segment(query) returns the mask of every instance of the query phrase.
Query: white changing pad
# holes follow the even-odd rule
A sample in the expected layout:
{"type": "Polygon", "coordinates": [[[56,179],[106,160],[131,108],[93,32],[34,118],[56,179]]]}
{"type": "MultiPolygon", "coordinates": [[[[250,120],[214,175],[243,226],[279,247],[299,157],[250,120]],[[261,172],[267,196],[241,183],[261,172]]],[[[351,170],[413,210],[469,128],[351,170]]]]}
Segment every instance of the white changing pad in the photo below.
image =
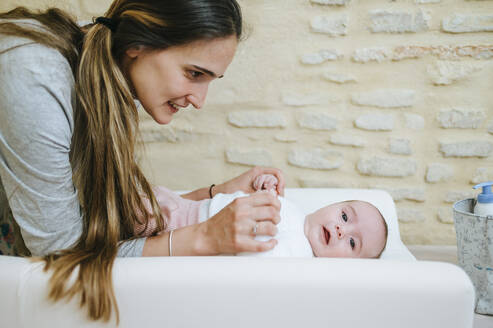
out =
{"type": "MultiPolygon", "coordinates": [[[[474,289],[465,272],[458,267],[448,263],[420,261],[383,261],[371,259],[216,257],[166,257],[162,258],[117,258],[113,273],[115,289],[121,316],[120,328],[135,327],[271,328],[330,327],[398,328],[473,328],[474,289]]],[[[115,327],[98,322],[90,322],[85,319],[85,313],[79,310],[75,299],[68,303],[52,304],[46,300],[48,276],[42,272],[40,264],[31,264],[26,259],[0,256],[0,316],[3,327],[65,328],[70,327],[115,327]]]]}
{"type": "MultiPolygon", "coordinates": [[[[443,327],[452,328],[471,328],[473,323],[474,288],[466,273],[457,266],[448,263],[416,261],[400,240],[394,203],[387,192],[374,190],[332,189],[287,189],[285,196],[309,212],[328,203],[352,198],[376,202],[383,215],[389,215],[395,224],[389,225],[389,237],[394,242],[388,257],[404,261],[384,261],[371,259],[295,258],[208,257],[117,258],[113,273],[115,291],[121,315],[120,327],[187,327],[222,328],[273,327],[296,328],[302,327],[429,328],[443,327]]],[[[43,272],[39,263],[33,264],[26,259],[0,256],[0,318],[4,327],[109,327],[99,322],[90,322],[85,319],[85,313],[78,310],[75,298],[72,302],[52,304],[46,300],[48,276],[43,272]]]]}

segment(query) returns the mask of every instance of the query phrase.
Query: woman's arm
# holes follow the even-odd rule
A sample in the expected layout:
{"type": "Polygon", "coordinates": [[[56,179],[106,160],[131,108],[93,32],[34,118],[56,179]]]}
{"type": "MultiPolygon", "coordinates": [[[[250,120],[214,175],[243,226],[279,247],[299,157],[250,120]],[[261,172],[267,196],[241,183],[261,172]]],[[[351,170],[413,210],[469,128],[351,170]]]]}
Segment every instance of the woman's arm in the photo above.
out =
{"type": "MultiPolygon", "coordinates": [[[[278,232],[276,226],[280,221],[280,203],[276,196],[265,192],[260,192],[249,196],[236,199],[207,221],[174,230],[172,240],[172,252],[173,256],[234,254],[242,252],[256,252],[269,250],[276,246],[277,242],[274,238],[267,241],[259,241],[255,240],[254,228],[257,224],[257,234],[273,236],[278,232]]],[[[144,247],[143,256],[166,256],[170,255],[169,244],[169,231],[156,236],[147,238],[144,247]]]]}
{"type": "MultiPolygon", "coordinates": [[[[67,61],[57,50],[40,45],[26,39],[9,37],[9,41],[2,37],[2,44],[21,45],[17,48],[0,53],[0,178],[6,193],[10,209],[22,233],[23,241],[33,256],[42,256],[55,251],[71,247],[79,238],[83,229],[83,219],[77,194],[72,181],[72,170],[69,158],[71,139],[74,127],[73,116],[75,95],[73,74],[67,61]]],[[[141,238],[121,243],[118,250],[118,256],[141,256],[146,238],[141,238]]],[[[87,183],[91,182],[90,176],[87,183]]]]}
{"type": "MultiPolygon", "coordinates": [[[[242,191],[246,193],[252,193],[256,191],[253,184],[255,180],[258,176],[270,174],[275,176],[278,181],[276,188],[277,194],[284,195],[285,182],[283,174],[281,170],[273,168],[254,167],[241,175],[226,182],[219,185],[214,186],[212,190],[212,196],[218,193],[233,193],[237,191],[242,191]]],[[[195,200],[200,200],[210,198],[209,191],[209,187],[205,187],[194,191],[184,195],[182,195],[183,198],[195,200]]]]}
{"type": "MultiPolygon", "coordinates": [[[[189,193],[181,195],[183,198],[191,200],[196,200],[196,201],[210,198],[209,192],[210,188],[211,187],[206,187],[204,188],[198,189],[189,193]]],[[[216,187],[219,187],[214,185],[213,190],[217,190],[216,187]]]]}
{"type": "Polygon", "coordinates": [[[73,115],[72,104],[73,78],[70,67],[64,57],[58,51],[36,44],[21,46],[0,55],[0,175],[13,216],[20,228],[25,245],[33,255],[41,255],[71,246],[82,233],[82,222],[77,195],[72,183],[72,172],[69,159],[73,115]]]}

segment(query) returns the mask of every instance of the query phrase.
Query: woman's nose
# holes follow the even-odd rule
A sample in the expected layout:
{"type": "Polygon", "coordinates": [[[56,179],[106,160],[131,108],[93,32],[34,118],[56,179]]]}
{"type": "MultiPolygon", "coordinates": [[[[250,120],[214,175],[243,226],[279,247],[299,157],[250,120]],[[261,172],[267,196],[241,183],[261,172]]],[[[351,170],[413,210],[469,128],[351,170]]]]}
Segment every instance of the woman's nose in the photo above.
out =
{"type": "Polygon", "coordinates": [[[197,109],[199,109],[204,105],[208,90],[208,84],[204,84],[202,85],[198,85],[193,91],[187,98],[190,103],[197,109]]]}

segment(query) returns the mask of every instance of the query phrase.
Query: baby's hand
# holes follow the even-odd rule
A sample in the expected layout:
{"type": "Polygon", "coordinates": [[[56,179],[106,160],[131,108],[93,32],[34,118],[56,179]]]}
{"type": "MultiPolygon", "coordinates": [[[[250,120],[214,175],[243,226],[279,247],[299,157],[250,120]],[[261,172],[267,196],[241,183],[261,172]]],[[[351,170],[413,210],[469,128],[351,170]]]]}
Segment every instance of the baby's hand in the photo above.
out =
{"type": "Polygon", "coordinates": [[[264,174],[256,177],[253,183],[253,189],[257,191],[264,190],[270,191],[271,190],[276,191],[276,188],[278,184],[278,180],[274,175],[268,174],[264,174]]]}

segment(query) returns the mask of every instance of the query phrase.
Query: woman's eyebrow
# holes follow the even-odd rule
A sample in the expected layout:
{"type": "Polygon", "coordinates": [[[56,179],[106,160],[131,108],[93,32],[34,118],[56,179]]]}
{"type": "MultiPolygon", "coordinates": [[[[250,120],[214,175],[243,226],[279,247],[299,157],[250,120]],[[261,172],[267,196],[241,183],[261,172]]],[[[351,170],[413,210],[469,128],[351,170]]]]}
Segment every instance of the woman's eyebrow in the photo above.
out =
{"type": "Polygon", "coordinates": [[[197,69],[214,78],[219,78],[219,79],[223,77],[223,75],[219,76],[218,75],[211,71],[196,65],[192,65],[193,67],[197,69]]]}

